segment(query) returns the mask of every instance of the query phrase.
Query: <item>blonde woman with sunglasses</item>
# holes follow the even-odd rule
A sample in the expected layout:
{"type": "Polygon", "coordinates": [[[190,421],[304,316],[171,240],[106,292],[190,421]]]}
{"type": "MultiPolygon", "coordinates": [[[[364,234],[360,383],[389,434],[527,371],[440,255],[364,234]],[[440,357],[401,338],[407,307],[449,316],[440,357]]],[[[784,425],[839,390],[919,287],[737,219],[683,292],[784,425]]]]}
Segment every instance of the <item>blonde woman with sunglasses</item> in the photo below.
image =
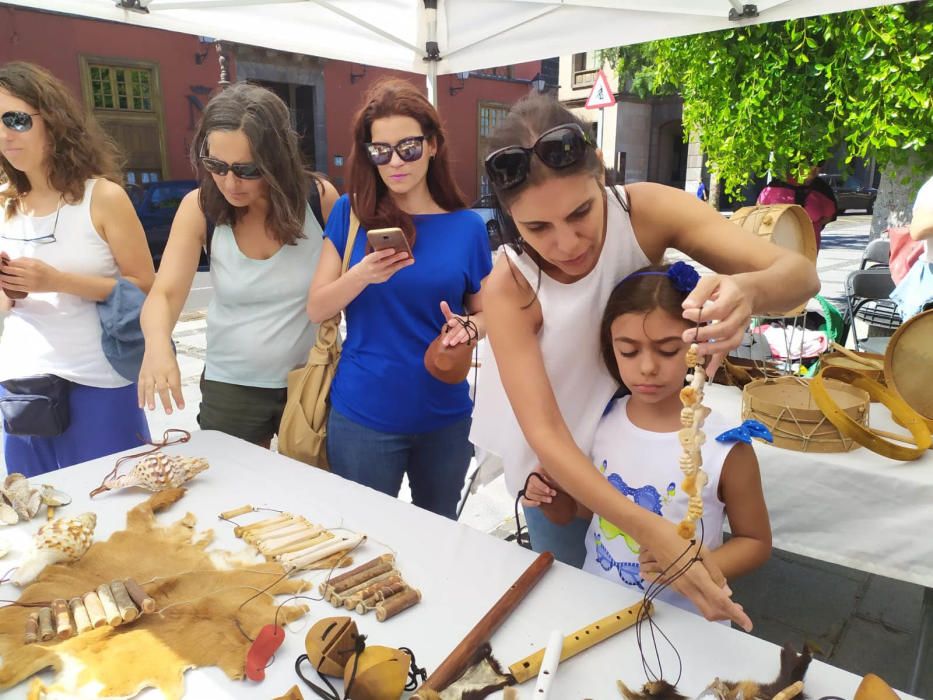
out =
{"type": "MultiPolygon", "coordinates": [[[[536,95],[517,103],[494,135],[485,167],[499,203],[506,255],[500,256],[483,289],[487,331],[492,352],[483,359],[471,440],[504,460],[507,484],[514,497],[526,484],[532,501],[550,503],[558,485],[586,508],[616,526],[653,554],[663,571],[675,561],[684,562],[687,543],[678,536],[674,526],[614,489],[588,459],[598,422],[617,387],[599,358],[599,316],[615,286],[634,270],[660,262],[667,248],[676,248],[722,274],[705,276],[685,300],[683,316],[694,326],[684,332],[684,342],[698,342],[701,355],[724,352],[738,345],[751,313],[796,306],[820,288],[814,266],[802,257],[742,232],[690,193],[647,182],[607,189],[602,157],[590,142],[580,120],[554,100],[536,95]],[[532,471],[540,471],[547,482],[528,478],[532,471]],[[698,321],[717,323],[696,328],[698,321]]],[[[740,607],[731,601],[720,571],[706,558],[701,566],[692,565],[673,585],[711,619],[731,619],[747,629],[752,624],[740,607]]],[[[589,521],[583,518],[564,526],[553,525],[538,508],[524,507],[533,549],[552,551],[564,561],[580,567],[585,556],[584,535],[589,521]]],[[[632,459],[639,459],[639,445],[631,445],[632,459]]]]}
{"type": "Polygon", "coordinates": [[[150,437],[144,414],[136,405],[136,386],[112,366],[103,351],[97,303],[108,299],[121,277],[145,292],[153,282],[153,265],[142,227],[123,188],[117,148],[58,78],[36,65],[16,62],[0,67],[0,249],[0,313],[7,312],[0,347],[0,412],[3,416],[3,449],[7,470],[32,476],[140,445],[150,437]]]}
{"type": "Polygon", "coordinates": [[[304,364],[317,332],[305,313],[308,285],[317,266],[322,244],[322,226],[338,195],[332,185],[306,172],[286,105],[275,94],[261,87],[244,83],[231,86],[210,99],[191,145],[192,164],[198,175],[199,188],[184,197],[175,217],[154,286],[141,314],[146,349],[139,381],[139,405],[154,410],[159,403],[167,413],[185,407],[180,372],[170,337],[189,292],[203,249],[208,251],[214,295],[208,308],[206,360],[201,380],[200,428],[218,430],[268,448],[278,428],[285,403],[288,371],[304,364]]]}

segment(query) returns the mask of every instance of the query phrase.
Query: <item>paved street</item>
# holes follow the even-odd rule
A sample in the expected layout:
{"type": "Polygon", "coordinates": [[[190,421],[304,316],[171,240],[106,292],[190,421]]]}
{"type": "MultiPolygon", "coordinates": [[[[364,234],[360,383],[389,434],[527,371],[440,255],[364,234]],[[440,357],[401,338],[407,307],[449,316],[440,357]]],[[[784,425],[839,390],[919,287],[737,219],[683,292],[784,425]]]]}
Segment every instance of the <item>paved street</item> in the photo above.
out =
{"type": "MultiPolygon", "coordinates": [[[[732,583],[736,600],[743,604],[757,625],[753,634],[781,645],[788,640],[799,646],[805,641],[815,644],[826,661],[858,674],[876,672],[897,688],[907,687],[917,647],[922,588],[775,550],[771,561],[754,574],[732,583]]],[[[205,349],[205,308],[210,295],[208,273],[199,273],[189,302],[174,334],[183,380],[186,409],[167,417],[160,409],[149,415],[154,438],[169,426],[197,430],[196,417],[200,395],[198,385],[205,349]]],[[[823,248],[818,260],[823,296],[835,302],[842,302],[845,276],[859,265],[860,255],[868,240],[869,215],[844,216],[823,231],[823,248]]],[[[515,530],[511,521],[513,505],[500,476],[468,498],[460,521],[475,528],[504,537],[515,530]]],[[[928,651],[920,686],[915,693],[922,697],[933,697],[933,656],[928,651]]]]}

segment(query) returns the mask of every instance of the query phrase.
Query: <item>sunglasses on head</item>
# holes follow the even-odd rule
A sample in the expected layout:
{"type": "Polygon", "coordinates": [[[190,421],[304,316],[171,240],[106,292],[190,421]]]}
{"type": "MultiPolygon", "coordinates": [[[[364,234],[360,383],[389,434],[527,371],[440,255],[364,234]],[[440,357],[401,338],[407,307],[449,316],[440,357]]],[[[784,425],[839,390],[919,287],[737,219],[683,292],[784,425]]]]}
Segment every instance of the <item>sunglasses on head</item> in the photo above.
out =
{"type": "Polygon", "coordinates": [[[528,178],[533,153],[546,165],[552,169],[562,169],[576,164],[583,158],[587,146],[591,144],[584,131],[578,124],[571,123],[558,126],[543,132],[529,149],[518,145],[501,148],[488,155],[485,161],[485,168],[491,182],[496,189],[505,190],[513,188],[523,183],[528,178]]]}
{"type": "Polygon", "coordinates": [[[387,164],[391,161],[393,152],[397,153],[401,160],[405,162],[411,162],[419,160],[423,154],[423,143],[425,136],[421,135],[404,138],[394,145],[382,142],[368,142],[364,144],[369,158],[374,165],[379,166],[387,164]]]}
{"type": "Polygon", "coordinates": [[[0,117],[0,121],[7,128],[17,132],[22,133],[29,131],[33,125],[33,116],[39,116],[39,113],[29,113],[21,111],[9,111],[4,113],[0,117]]]}
{"type": "Polygon", "coordinates": [[[211,157],[205,154],[202,146],[200,160],[204,168],[210,173],[223,177],[232,171],[235,177],[244,180],[253,180],[261,178],[263,176],[259,166],[255,163],[235,163],[231,164],[219,159],[211,157]]]}

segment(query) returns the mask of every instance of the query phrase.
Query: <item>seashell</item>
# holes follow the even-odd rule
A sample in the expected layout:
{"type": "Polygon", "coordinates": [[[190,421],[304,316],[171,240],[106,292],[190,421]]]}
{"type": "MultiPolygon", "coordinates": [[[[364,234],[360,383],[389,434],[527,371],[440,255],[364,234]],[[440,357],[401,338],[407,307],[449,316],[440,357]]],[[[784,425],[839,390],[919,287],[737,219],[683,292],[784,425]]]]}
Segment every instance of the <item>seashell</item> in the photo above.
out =
{"type": "Polygon", "coordinates": [[[11,580],[16,586],[23,586],[33,580],[47,566],[54,563],[76,561],[85,553],[90,546],[96,524],[96,514],[88,512],[76,517],[57,519],[40,527],[34,538],[34,550],[19,566],[11,580]]]}
{"type": "Polygon", "coordinates": [[[165,455],[159,451],[139,460],[127,474],[104,480],[103,484],[90,495],[95,495],[99,492],[137,486],[156,492],[182,485],[209,467],[207,459],[165,455]]]}
{"type": "Polygon", "coordinates": [[[28,481],[22,474],[12,473],[7,476],[2,489],[3,495],[22,521],[31,519],[37,512],[42,502],[38,490],[30,487],[28,481]]]}
{"type": "Polygon", "coordinates": [[[19,522],[19,516],[13,508],[4,502],[0,502],[0,522],[7,525],[13,525],[19,522]]]}
{"type": "Polygon", "coordinates": [[[73,499],[66,493],[46,484],[47,485],[41,485],[39,491],[42,504],[47,506],[58,507],[69,505],[73,499]]]}

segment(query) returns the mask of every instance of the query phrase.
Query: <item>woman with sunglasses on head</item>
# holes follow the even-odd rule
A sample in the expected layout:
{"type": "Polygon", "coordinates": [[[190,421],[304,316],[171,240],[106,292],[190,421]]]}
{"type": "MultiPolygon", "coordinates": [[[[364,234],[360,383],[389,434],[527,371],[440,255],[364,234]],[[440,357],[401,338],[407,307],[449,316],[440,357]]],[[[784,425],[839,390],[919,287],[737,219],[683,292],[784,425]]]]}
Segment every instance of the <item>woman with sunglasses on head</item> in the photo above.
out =
{"type": "MultiPolygon", "coordinates": [[[[654,554],[662,569],[685,562],[687,543],[677,535],[674,526],[614,490],[587,457],[598,422],[616,388],[599,355],[599,316],[615,286],[634,270],[660,262],[667,248],[677,248],[721,274],[704,277],[683,303],[683,317],[695,325],[684,333],[685,342],[697,342],[705,357],[737,347],[752,312],[793,307],[819,290],[815,267],[801,256],[748,236],[690,193],[647,182],[607,189],[601,155],[588,140],[583,123],[554,99],[533,95],[517,103],[494,136],[485,167],[498,200],[505,250],[484,286],[484,310],[492,353],[483,359],[471,440],[504,460],[507,486],[514,496],[525,487],[532,501],[551,503],[557,487],[628,534],[654,554]],[[528,476],[537,470],[548,482],[528,476]]],[[[692,565],[673,585],[711,619],[729,618],[749,629],[751,623],[738,605],[731,602],[720,572],[708,561],[705,568],[692,565]]],[[[584,537],[589,521],[579,517],[563,527],[551,523],[540,508],[524,508],[533,549],[553,551],[561,560],[580,567],[585,556],[584,537]]],[[[638,459],[639,445],[631,445],[633,459],[638,459]]]]}
{"type": "Polygon", "coordinates": [[[147,346],[139,382],[139,405],[155,409],[157,397],[167,413],[184,408],[180,372],[170,337],[190,290],[203,249],[208,252],[214,294],[207,311],[207,342],[199,418],[201,429],[213,429],[268,447],[278,428],[285,404],[288,371],[305,364],[317,330],[305,314],[307,291],[322,246],[322,224],[338,195],[332,185],[306,172],[287,106],[272,91],[244,83],[229,87],[210,99],[191,144],[191,160],[199,179],[199,188],[184,197],[175,217],[156,280],[141,316],[147,346]],[[215,225],[211,236],[208,221],[215,225]]]}
{"type": "Polygon", "coordinates": [[[321,262],[311,286],[308,308],[311,319],[321,321],[345,310],[348,332],[330,394],[331,409],[327,427],[327,450],[332,472],[396,497],[407,472],[414,504],[453,519],[473,449],[468,440],[472,407],[466,380],[451,385],[433,377],[425,367],[425,352],[444,326],[449,329],[442,342],[452,347],[485,335],[479,289],[492,264],[485,227],[479,215],[464,209],[464,200],[451,175],[445,134],[435,109],[413,85],[394,79],[376,84],[367,94],[353,124],[354,141],[350,158],[348,195],[339,200],[326,230],[321,262]],[[365,231],[398,226],[404,233],[413,255],[392,248],[372,251],[365,231]],[[350,254],[348,273],[340,275],[351,222],[351,207],[361,224],[350,254]]]}
{"type": "Polygon", "coordinates": [[[3,414],[3,449],[7,470],[32,476],[137,446],[150,438],[144,413],[136,406],[136,386],[117,372],[104,354],[97,303],[108,299],[121,277],[146,292],[153,282],[153,265],[142,227],[123,187],[117,148],[61,81],[37,65],[15,62],[0,67],[0,283],[0,314],[8,310],[0,345],[0,410],[3,414]]]}

